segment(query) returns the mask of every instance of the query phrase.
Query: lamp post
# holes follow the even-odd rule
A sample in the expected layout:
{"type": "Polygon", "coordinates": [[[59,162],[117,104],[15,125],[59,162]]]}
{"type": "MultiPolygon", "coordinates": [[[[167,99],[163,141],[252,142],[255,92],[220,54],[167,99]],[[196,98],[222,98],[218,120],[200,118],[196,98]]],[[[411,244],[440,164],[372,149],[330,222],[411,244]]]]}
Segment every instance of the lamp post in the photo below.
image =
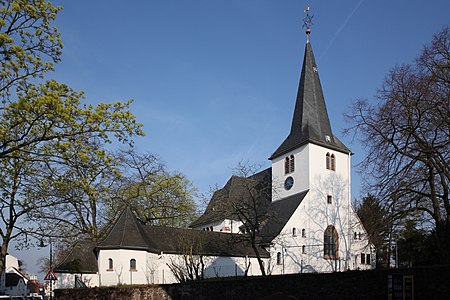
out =
{"type": "MultiPolygon", "coordinates": [[[[49,273],[53,274],[52,254],[52,241],[50,237],[49,239],[50,252],[49,259],[49,273]]],[[[50,300],[54,299],[53,298],[52,296],[53,290],[53,278],[50,278],[50,300]]],[[[43,248],[47,246],[44,243],[42,239],[39,247],[43,248]]]]}

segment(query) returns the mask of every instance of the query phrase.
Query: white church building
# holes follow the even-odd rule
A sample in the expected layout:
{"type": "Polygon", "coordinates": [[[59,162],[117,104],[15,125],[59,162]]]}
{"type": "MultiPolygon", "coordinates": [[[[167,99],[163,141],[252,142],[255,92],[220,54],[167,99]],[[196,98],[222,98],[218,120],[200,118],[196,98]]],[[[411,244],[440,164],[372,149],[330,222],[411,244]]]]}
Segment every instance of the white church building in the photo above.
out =
{"type": "Polygon", "coordinates": [[[222,209],[237,199],[247,202],[249,197],[244,188],[249,182],[262,189],[269,186],[271,191],[259,196],[257,200],[264,203],[258,230],[257,245],[260,258],[267,274],[317,273],[372,269],[375,265],[375,249],[351,204],[351,152],[332,132],[318,71],[307,29],[307,40],[291,128],[286,138],[270,157],[273,166],[250,177],[232,176],[222,189],[218,190],[213,196],[203,215],[191,225],[192,229],[182,229],[141,225],[129,207],[123,211],[110,231],[100,243],[91,247],[74,248],[72,252],[56,269],[58,278],[57,287],[71,287],[82,284],[90,286],[126,284],[172,283],[180,280],[175,274],[173,266],[185,264],[185,259],[202,259],[204,277],[242,276],[262,275],[255,251],[250,243],[239,238],[249,234],[242,229],[246,226],[235,212],[222,209]]]}

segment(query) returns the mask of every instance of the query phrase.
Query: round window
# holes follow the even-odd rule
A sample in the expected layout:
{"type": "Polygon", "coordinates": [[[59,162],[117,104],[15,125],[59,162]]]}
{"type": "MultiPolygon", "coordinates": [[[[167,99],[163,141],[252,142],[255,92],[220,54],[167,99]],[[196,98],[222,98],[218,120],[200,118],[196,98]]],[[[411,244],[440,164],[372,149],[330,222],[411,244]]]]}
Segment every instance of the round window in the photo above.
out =
{"type": "Polygon", "coordinates": [[[293,177],[289,176],[288,179],[287,177],[284,183],[284,187],[286,190],[290,190],[292,187],[294,183],[294,181],[293,177]]]}

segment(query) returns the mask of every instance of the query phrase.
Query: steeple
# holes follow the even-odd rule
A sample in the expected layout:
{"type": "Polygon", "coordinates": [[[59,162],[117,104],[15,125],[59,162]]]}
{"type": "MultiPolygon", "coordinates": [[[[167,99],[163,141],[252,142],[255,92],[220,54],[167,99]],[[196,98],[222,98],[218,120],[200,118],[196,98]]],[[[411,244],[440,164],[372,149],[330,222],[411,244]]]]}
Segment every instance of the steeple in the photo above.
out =
{"type": "Polygon", "coordinates": [[[311,18],[309,18],[309,23],[304,22],[307,26],[306,32],[307,38],[303,63],[298,90],[295,108],[292,122],[290,134],[273,154],[270,158],[272,160],[293,150],[307,143],[313,143],[339,151],[347,153],[351,153],[349,149],[333,135],[326,107],[317,67],[310,41],[310,32],[311,18]]]}

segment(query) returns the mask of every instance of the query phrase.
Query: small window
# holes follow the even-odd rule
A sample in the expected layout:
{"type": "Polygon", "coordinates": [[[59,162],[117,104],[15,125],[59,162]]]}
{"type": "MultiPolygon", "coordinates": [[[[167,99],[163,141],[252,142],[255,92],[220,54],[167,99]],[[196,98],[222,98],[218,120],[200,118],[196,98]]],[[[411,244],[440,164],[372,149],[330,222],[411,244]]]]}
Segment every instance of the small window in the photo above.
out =
{"type": "Polygon", "coordinates": [[[210,231],[213,231],[213,228],[214,227],[210,226],[210,231]]]}
{"type": "Polygon", "coordinates": [[[331,154],[331,170],[335,171],[336,169],[336,162],[335,155],[333,154],[331,154]]]}
{"type": "Polygon", "coordinates": [[[302,254],[306,254],[306,247],[304,244],[302,247],[302,254]]]}
{"type": "Polygon", "coordinates": [[[326,156],[326,169],[330,169],[331,167],[331,157],[330,153],[327,153],[326,156]]]}
{"type": "Polygon", "coordinates": [[[278,252],[277,255],[277,264],[280,265],[282,264],[282,256],[281,252],[278,252]]]}
{"type": "Polygon", "coordinates": [[[365,257],[366,257],[364,253],[362,253],[361,256],[361,264],[365,264],[365,257]]]}
{"type": "Polygon", "coordinates": [[[361,233],[359,231],[358,235],[358,239],[361,240],[361,233]]]}
{"type": "Polygon", "coordinates": [[[370,254],[366,254],[366,264],[371,264],[371,261],[370,254]]]}
{"type": "Polygon", "coordinates": [[[305,238],[306,236],[306,231],[303,227],[302,232],[302,237],[305,238]]]}
{"type": "Polygon", "coordinates": [[[131,259],[130,262],[130,271],[135,271],[136,269],[136,261],[135,259],[131,259]]]}
{"type": "Polygon", "coordinates": [[[358,233],[354,232],[354,240],[357,240],[357,234],[358,233]]]}
{"type": "Polygon", "coordinates": [[[113,260],[114,259],[110,258],[108,260],[108,270],[113,270],[114,266],[113,264],[113,260]]]}
{"type": "Polygon", "coordinates": [[[328,204],[332,204],[332,196],[331,195],[327,195],[327,202],[328,204]]]}
{"type": "Polygon", "coordinates": [[[294,237],[298,236],[297,235],[296,228],[293,228],[292,231],[293,238],[294,237]]]}

